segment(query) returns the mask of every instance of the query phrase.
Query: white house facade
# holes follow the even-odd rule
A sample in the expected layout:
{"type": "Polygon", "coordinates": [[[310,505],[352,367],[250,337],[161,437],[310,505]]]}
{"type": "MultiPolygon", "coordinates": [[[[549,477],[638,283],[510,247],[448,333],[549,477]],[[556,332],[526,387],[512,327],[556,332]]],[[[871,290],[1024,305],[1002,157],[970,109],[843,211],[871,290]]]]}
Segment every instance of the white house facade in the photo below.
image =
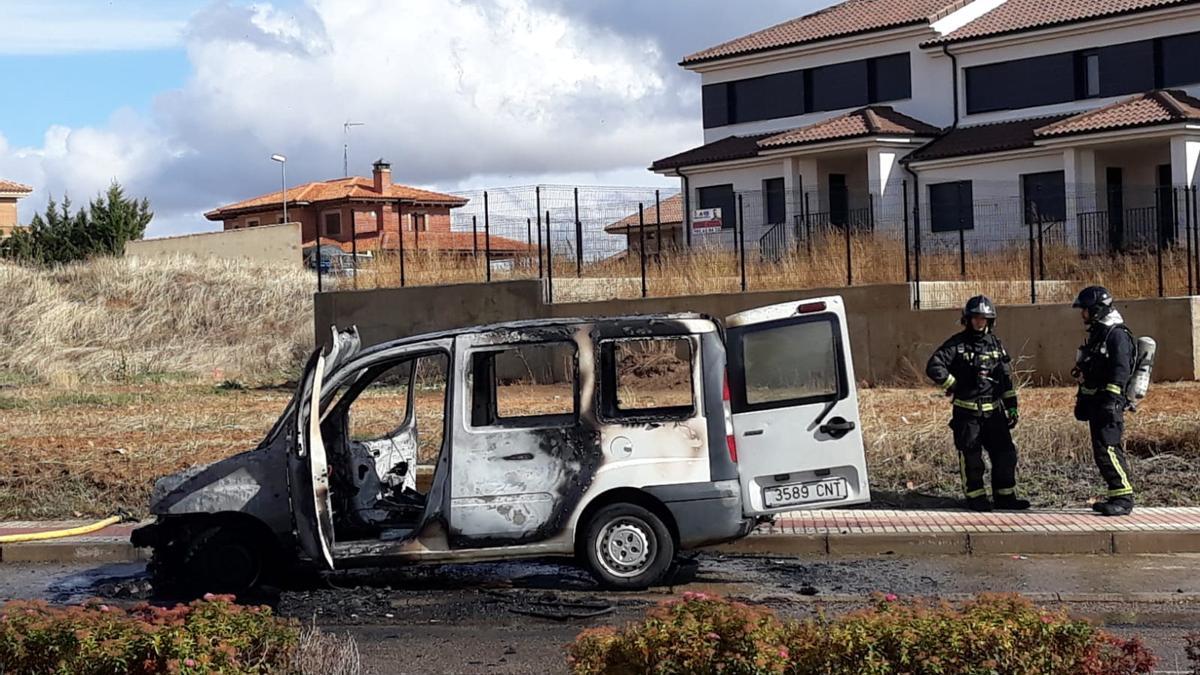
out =
{"type": "Polygon", "coordinates": [[[680,65],[701,75],[704,145],[655,161],[650,170],[681,179],[687,217],[699,209],[721,208],[727,240],[740,216],[748,243],[773,234],[799,238],[813,228],[840,227],[890,232],[922,230],[932,245],[942,238],[983,242],[1012,240],[1034,221],[1058,240],[1088,249],[1117,250],[1157,236],[1173,241],[1192,221],[1200,155],[1200,0],[851,0],[685,57],[680,65]]]}

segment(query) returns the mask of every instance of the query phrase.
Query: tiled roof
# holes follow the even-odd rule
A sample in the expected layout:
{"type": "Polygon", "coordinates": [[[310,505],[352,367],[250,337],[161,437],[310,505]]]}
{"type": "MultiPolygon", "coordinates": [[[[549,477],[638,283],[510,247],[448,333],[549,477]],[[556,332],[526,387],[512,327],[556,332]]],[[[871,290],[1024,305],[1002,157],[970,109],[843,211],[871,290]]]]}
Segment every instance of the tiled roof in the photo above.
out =
{"type": "Polygon", "coordinates": [[[762,150],[883,134],[893,134],[907,136],[930,137],[939,133],[938,128],[898,112],[888,106],[869,106],[805,126],[782,132],[773,132],[749,136],[731,136],[654,162],[650,170],[658,171],[754,157],[762,150]]]}
{"type": "MultiPolygon", "coordinates": [[[[321,182],[313,182],[287,189],[287,200],[289,204],[311,203],[352,199],[398,199],[410,202],[441,204],[452,206],[461,206],[467,203],[468,199],[397,184],[390,185],[382,194],[374,189],[373,178],[351,177],[321,182]]],[[[217,220],[226,214],[278,206],[282,204],[281,191],[271,193],[221,207],[205,214],[210,220],[217,220]]]]}
{"type": "Polygon", "coordinates": [[[1016,120],[996,123],[957,127],[948,131],[941,136],[915,151],[905,158],[906,162],[922,161],[1013,150],[1032,147],[1037,139],[1036,132],[1039,128],[1067,119],[1070,115],[1055,116],[1016,120]]]}
{"type": "MultiPolygon", "coordinates": [[[[683,222],[683,197],[681,193],[660,201],[661,211],[661,221],[656,221],[656,211],[653,203],[646,205],[643,210],[643,220],[647,226],[678,224],[683,222]]],[[[632,230],[636,232],[639,222],[639,214],[635,212],[620,220],[605,226],[605,231],[609,233],[622,234],[632,230]]]]}
{"type": "Polygon", "coordinates": [[[758,154],[758,141],[773,135],[772,133],[747,136],[731,136],[655,161],[650,170],[657,171],[752,157],[758,154]]]}
{"type": "Polygon", "coordinates": [[[797,145],[880,134],[896,134],[908,136],[933,136],[940,132],[938,128],[898,112],[889,106],[870,106],[809,125],[791,130],[760,140],[758,145],[763,148],[770,148],[797,145]]]}
{"type": "Polygon", "coordinates": [[[0,179],[0,193],[22,193],[27,194],[33,191],[32,187],[12,181],[0,179]]]}
{"type": "Polygon", "coordinates": [[[849,0],[841,3],[686,56],[680,64],[687,65],[729,57],[781,48],[874,31],[929,23],[966,3],[962,0],[955,2],[948,0],[849,0]]]}
{"type": "Polygon", "coordinates": [[[1036,136],[1040,138],[1111,130],[1193,120],[1200,120],[1200,101],[1179,90],[1157,90],[1142,94],[1044,126],[1036,130],[1036,136]]]}
{"type": "Polygon", "coordinates": [[[1195,3],[1200,0],[1006,0],[1003,4],[949,34],[927,41],[924,45],[934,45],[1028,31],[1060,25],[1195,3]]]}

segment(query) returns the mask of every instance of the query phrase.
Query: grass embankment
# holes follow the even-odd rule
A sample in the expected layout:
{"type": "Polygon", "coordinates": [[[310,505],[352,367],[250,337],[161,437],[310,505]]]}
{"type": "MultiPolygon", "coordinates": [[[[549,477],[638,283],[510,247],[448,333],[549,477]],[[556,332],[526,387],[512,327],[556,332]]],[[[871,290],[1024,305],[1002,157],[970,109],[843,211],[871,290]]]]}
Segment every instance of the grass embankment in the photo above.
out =
{"type": "MultiPolygon", "coordinates": [[[[232,390],[210,384],[146,383],[103,386],[91,385],[67,391],[30,383],[0,388],[0,456],[7,458],[0,470],[0,519],[58,518],[103,515],[120,506],[142,514],[154,479],[198,463],[209,462],[255,446],[281,412],[292,393],[287,388],[232,390]]],[[[885,503],[915,495],[954,498],[960,494],[958,467],[947,424],[949,409],[945,400],[927,389],[868,389],[860,392],[872,485],[885,503]]],[[[1194,384],[1156,385],[1138,413],[1128,415],[1128,444],[1133,460],[1133,478],[1142,505],[1200,505],[1200,385],[1194,384]]],[[[1038,507],[1082,506],[1103,490],[1091,457],[1085,425],[1071,419],[1072,390],[1064,388],[1023,389],[1022,420],[1014,435],[1021,452],[1021,488],[1038,507]]],[[[404,398],[379,394],[360,401],[360,414],[352,420],[352,432],[382,428],[399,417],[404,398]]],[[[440,392],[426,391],[417,400],[416,409],[423,436],[423,459],[429,460],[438,442],[436,430],[440,424],[440,392]]],[[[532,389],[527,395],[531,410],[543,396],[532,389]]]]}

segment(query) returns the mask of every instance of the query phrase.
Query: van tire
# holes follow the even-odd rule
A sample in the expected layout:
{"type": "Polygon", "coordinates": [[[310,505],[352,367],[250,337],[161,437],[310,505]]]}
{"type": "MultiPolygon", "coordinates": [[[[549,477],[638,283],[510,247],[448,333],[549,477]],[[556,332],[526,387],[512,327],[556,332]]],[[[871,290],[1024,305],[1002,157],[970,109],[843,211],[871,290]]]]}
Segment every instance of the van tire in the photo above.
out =
{"type": "Polygon", "coordinates": [[[204,529],[188,542],[182,566],[182,579],[191,591],[198,594],[208,592],[217,593],[242,594],[256,589],[266,576],[268,558],[267,551],[248,529],[230,525],[216,525],[204,529]]]}
{"type": "Polygon", "coordinates": [[[604,587],[616,590],[642,590],[660,582],[671,567],[675,553],[675,545],[670,530],[658,516],[639,505],[624,502],[607,505],[599,509],[588,521],[582,543],[581,556],[591,574],[604,587]]]}

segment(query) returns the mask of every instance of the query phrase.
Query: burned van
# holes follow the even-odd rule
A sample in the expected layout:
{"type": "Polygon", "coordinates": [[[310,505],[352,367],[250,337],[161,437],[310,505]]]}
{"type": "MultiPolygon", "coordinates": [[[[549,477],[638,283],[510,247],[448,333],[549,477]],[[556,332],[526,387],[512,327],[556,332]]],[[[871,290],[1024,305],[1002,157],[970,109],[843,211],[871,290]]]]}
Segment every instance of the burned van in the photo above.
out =
{"type": "Polygon", "coordinates": [[[153,548],[152,570],[158,578],[208,590],[239,591],[299,566],[326,570],[362,566],[573,556],[608,588],[643,588],[661,580],[678,552],[737,539],[775,512],[865,502],[869,493],[845,314],[839,297],[756,308],[718,321],[696,314],[528,321],[422,335],[362,348],[356,331],[334,331],[331,346],[310,357],[293,399],[257,449],[158,480],[149,507],[156,521],[133,532],[134,544],[153,548]],[[417,481],[417,465],[432,465],[431,480],[417,481]]]}

